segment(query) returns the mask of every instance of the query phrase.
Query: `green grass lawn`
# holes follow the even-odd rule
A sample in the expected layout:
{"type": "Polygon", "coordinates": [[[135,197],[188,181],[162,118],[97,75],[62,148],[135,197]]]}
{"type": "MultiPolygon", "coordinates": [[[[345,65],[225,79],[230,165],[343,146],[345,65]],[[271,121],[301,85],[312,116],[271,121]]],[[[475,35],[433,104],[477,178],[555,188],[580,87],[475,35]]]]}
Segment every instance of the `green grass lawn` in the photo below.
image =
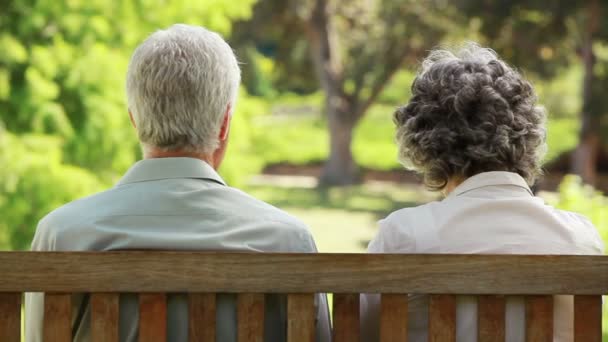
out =
{"type": "Polygon", "coordinates": [[[383,218],[391,212],[400,208],[417,205],[437,197],[420,187],[405,186],[401,187],[389,184],[377,183],[367,185],[342,188],[333,188],[321,191],[314,189],[295,187],[291,188],[267,186],[254,186],[247,189],[250,194],[283,209],[299,218],[309,226],[321,252],[362,252],[366,250],[367,244],[376,232],[378,220],[383,218]]]}

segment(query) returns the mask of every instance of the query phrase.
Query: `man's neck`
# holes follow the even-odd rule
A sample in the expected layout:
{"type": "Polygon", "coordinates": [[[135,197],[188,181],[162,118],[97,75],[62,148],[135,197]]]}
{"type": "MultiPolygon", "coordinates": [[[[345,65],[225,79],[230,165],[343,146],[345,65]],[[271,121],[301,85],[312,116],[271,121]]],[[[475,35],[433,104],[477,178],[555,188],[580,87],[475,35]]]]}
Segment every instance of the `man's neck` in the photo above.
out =
{"type": "Polygon", "coordinates": [[[150,149],[144,151],[144,159],[165,158],[180,158],[178,157],[187,158],[193,158],[201,160],[212,166],[215,169],[217,169],[216,164],[211,156],[202,153],[182,151],[179,150],[175,151],[165,151],[157,149],[150,149]]]}

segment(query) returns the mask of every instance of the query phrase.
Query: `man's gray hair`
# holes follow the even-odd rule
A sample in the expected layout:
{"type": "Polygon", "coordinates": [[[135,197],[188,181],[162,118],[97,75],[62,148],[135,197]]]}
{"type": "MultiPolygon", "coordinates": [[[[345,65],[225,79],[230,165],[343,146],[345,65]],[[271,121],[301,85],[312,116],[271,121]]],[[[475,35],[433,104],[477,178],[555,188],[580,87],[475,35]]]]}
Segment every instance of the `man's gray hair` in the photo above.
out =
{"type": "Polygon", "coordinates": [[[166,151],[177,150],[201,153],[212,153],[219,144],[218,135],[227,106],[234,108],[240,81],[240,69],[232,49],[218,34],[201,27],[177,24],[165,30],[160,30],[152,34],[135,50],[128,67],[126,87],[128,106],[136,125],[140,141],[145,151],[152,146],[166,151]]]}
{"type": "Polygon", "coordinates": [[[518,173],[531,185],[541,172],[541,162],[546,149],[545,110],[537,104],[537,98],[531,84],[514,69],[498,58],[495,52],[471,42],[456,51],[433,50],[423,62],[422,66],[412,86],[412,97],[407,105],[397,109],[393,117],[398,129],[396,135],[400,159],[406,166],[422,173],[427,187],[437,190],[443,189],[451,179],[465,179],[479,173],[491,171],[508,171],[518,173]]]}

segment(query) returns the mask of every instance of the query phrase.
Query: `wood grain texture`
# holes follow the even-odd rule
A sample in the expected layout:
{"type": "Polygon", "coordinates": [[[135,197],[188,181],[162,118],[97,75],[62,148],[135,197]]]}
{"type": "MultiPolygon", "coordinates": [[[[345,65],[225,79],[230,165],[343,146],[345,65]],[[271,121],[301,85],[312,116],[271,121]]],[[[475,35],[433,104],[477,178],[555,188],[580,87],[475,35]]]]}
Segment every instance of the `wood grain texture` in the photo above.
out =
{"type": "Polygon", "coordinates": [[[574,298],[574,319],[575,342],[601,342],[602,336],[602,297],[600,296],[581,295],[574,298]]]}
{"type": "Polygon", "coordinates": [[[287,301],[287,315],[288,325],[287,329],[288,333],[288,342],[314,342],[315,340],[316,331],[315,327],[316,315],[314,301],[314,294],[289,294],[287,301]]]}
{"type": "Polygon", "coordinates": [[[115,293],[93,293],[90,298],[91,312],[91,336],[93,342],[119,342],[119,294],[115,293]]]}
{"type": "Polygon", "coordinates": [[[526,342],[553,342],[553,296],[526,296],[526,342]]]}
{"type": "Polygon", "coordinates": [[[254,293],[244,293],[237,296],[237,318],[238,342],[262,342],[264,338],[264,307],[265,303],[264,294],[254,293]]]}
{"type": "Polygon", "coordinates": [[[205,342],[207,341],[216,342],[216,294],[212,293],[189,293],[189,342],[205,342]]]}
{"type": "Polygon", "coordinates": [[[381,294],[380,327],[380,340],[390,342],[407,342],[408,298],[408,294],[381,294]]]}
{"type": "Polygon", "coordinates": [[[336,293],[333,297],[333,342],[356,342],[360,341],[359,304],[359,294],[340,294],[336,293]]]}
{"type": "Polygon", "coordinates": [[[44,314],[43,333],[44,341],[63,342],[69,342],[72,340],[71,331],[71,319],[72,317],[71,294],[64,294],[46,293],[44,297],[44,314]]]}
{"type": "Polygon", "coordinates": [[[456,300],[454,295],[430,295],[429,312],[429,342],[455,342],[456,338],[456,300]]]}
{"type": "Polygon", "coordinates": [[[40,291],[45,292],[189,292],[234,293],[242,292],[267,293],[309,293],[320,292],[343,293],[367,293],[495,294],[608,294],[608,256],[585,256],[449,255],[341,254],[313,254],[231,253],[197,252],[125,251],[118,252],[0,252],[0,272],[3,276],[0,286],[0,292],[40,291]]]}
{"type": "Polygon", "coordinates": [[[167,339],[167,299],[165,293],[141,293],[139,296],[139,342],[165,342],[167,339]]]}
{"type": "Polygon", "coordinates": [[[11,293],[0,293],[0,341],[13,342],[21,342],[21,311],[22,293],[16,292],[11,293]]]}
{"type": "Polygon", "coordinates": [[[478,342],[505,342],[505,319],[506,301],[504,296],[483,295],[478,297],[478,342]]]}

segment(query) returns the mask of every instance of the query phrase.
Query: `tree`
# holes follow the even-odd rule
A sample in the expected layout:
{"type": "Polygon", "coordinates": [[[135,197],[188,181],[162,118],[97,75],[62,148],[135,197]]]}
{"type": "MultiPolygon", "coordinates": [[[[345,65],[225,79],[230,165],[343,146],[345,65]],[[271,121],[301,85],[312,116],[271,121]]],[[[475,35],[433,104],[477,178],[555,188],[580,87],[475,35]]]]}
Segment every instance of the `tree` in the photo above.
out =
{"type": "Polygon", "coordinates": [[[57,137],[29,134],[17,136],[0,129],[0,193],[0,250],[7,249],[27,249],[34,233],[38,220],[52,210],[63,204],[72,200],[100,190],[104,187],[94,173],[84,169],[62,163],[61,139],[57,137]]]}
{"type": "MultiPolygon", "coordinates": [[[[325,185],[346,185],[358,182],[360,175],[351,150],[352,137],[354,128],[394,75],[407,60],[413,65],[451,28],[449,21],[443,19],[440,14],[449,8],[440,1],[421,2],[412,0],[349,1],[348,5],[336,0],[279,1],[261,0],[256,6],[252,20],[258,39],[269,39],[263,36],[277,37],[278,54],[282,51],[294,51],[283,46],[292,47],[304,40],[321,88],[325,94],[324,109],[329,127],[330,147],[329,156],[324,166],[320,181],[325,185]],[[285,36],[275,30],[282,23],[289,23],[290,36],[285,36]]],[[[276,62],[289,64],[293,60],[278,58],[276,62]]],[[[251,26],[247,26],[247,32],[252,32],[251,26]]]]}
{"type": "MultiPolygon", "coordinates": [[[[602,152],[602,147],[608,143],[603,134],[608,128],[604,118],[608,117],[608,103],[605,99],[605,90],[608,85],[608,55],[597,53],[606,49],[606,41],[608,37],[608,24],[600,19],[602,14],[608,11],[608,4],[600,0],[580,1],[557,1],[549,2],[537,0],[520,0],[505,2],[491,2],[479,0],[460,0],[455,3],[461,12],[482,20],[480,31],[496,50],[510,62],[544,78],[549,78],[574,63],[582,63],[584,74],[581,86],[582,105],[580,117],[581,121],[579,145],[571,154],[570,170],[582,177],[585,182],[592,184],[596,181],[597,165],[602,152]]],[[[465,22],[471,19],[466,17],[465,22]]]]}
{"type": "MultiPolygon", "coordinates": [[[[180,22],[202,25],[226,35],[230,34],[233,20],[249,17],[253,0],[225,1],[221,0],[165,2],[133,0],[122,1],[82,0],[59,1],[51,0],[0,0],[0,123],[0,248],[20,249],[28,247],[37,221],[50,211],[67,202],[107,187],[135,161],[139,153],[136,136],[129,121],[124,94],[124,79],[129,58],[135,46],[153,31],[180,22]]],[[[243,131],[242,118],[236,117],[234,129],[243,131]]],[[[241,170],[244,166],[232,164],[232,169],[241,170]]],[[[235,146],[238,150],[245,150],[242,143],[235,146]]]]}
{"type": "Polygon", "coordinates": [[[245,18],[250,15],[253,0],[243,0],[227,2],[219,0],[199,1],[184,1],[167,3],[138,1],[89,1],[85,0],[61,1],[46,0],[30,1],[23,0],[4,3],[0,15],[0,50],[8,52],[0,55],[0,119],[9,131],[16,133],[30,132],[60,136],[64,142],[65,158],[67,163],[95,169],[107,181],[126,170],[138,156],[139,149],[128,118],[124,93],[124,79],[129,58],[135,46],[154,30],[166,27],[176,22],[185,22],[204,25],[223,34],[230,34],[232,20],[245,18]]]}
{"type": "MultiPolygon", "coordinates": [[[[590,0],[581,10],[585,20],[584,29],[581,35],[580,55],[584,68],[584,78],[582,88],[583,103],[581,113],[581,127],[579,137],[579,143],[572,156],[572,171],[581,176],[584,181],[590,184],[595,184],[597,177],[597,166],[602,144],[608,142],[601,139],[602,124],[601,117],[608,117],[608,102],[605,98],[606,85],[608,85],[608,73],[594,71],[596,64],[603,64],[601,69],[608,67],[608,60],[598,62],[593,46],[598,42],[600,34],[600,20],[602,12],[608,10],[607,4],[601,5],[599,0],[590,0]]],[[[608,26],[606,26],[604,36],[608,34],[608,26]]]]}

